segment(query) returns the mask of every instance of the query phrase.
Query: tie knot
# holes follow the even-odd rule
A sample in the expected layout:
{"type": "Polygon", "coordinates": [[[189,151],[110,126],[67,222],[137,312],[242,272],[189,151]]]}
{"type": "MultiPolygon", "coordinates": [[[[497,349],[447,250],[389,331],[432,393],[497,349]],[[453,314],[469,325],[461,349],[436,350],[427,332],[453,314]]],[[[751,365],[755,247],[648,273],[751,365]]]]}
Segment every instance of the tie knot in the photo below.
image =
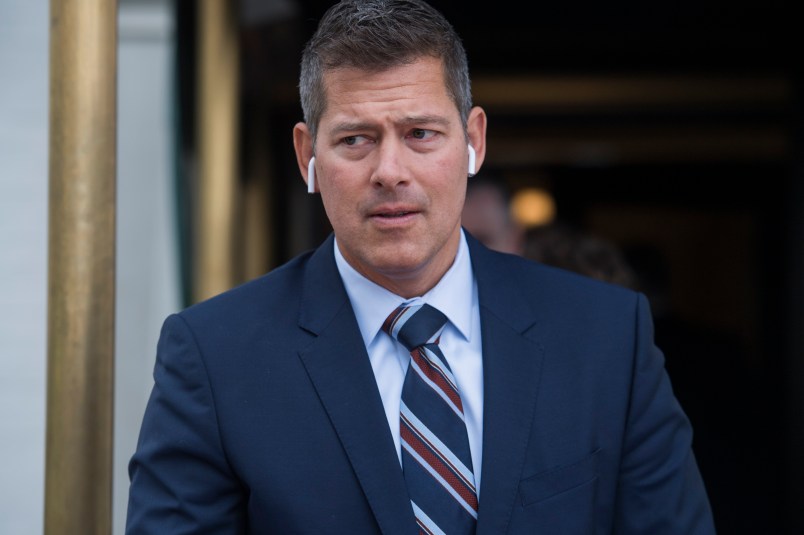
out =
{"type": "Polygon", "coordinates": [[[402,305],[389,314],[381,329],[401,343],[410,351],[427,343],[434,335],[447,321],[446,316],[437,309],[425,303],[420,305],[402,305]]]}

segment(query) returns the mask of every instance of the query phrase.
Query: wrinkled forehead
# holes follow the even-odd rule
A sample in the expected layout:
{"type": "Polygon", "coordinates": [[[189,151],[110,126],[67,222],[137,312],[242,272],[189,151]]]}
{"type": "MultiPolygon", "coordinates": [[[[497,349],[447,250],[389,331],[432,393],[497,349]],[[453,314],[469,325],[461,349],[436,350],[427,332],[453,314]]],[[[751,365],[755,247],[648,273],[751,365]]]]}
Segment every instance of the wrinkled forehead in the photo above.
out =
{"type": "Polygon", "coordinates": [[[427,70],[428,77],[432,83],[436,81],[445,94],[454,104],[457,111],[457,105],[448,85],[444,63],[442,59],[436,56],[423,55],[413,57],[390,64],[374,65],[359,65],[347,64],[327,67],[322,72],[321,86],[323,101],[322,116],[326,113],[327,109],[332,103],[333,98],[339,98],[338,91],[344,82],[350,82],[353,87],[358,85],[361,80],[375,80],[384,79],[389,82],[383,87],[377,86],[377,91],[393,89],[397,86],[411,81],[406,74],[412,71],[407,67],[415,68],[420,66],[427,70]],[[337,89],[332,88],[337,85],[337,89]]]}

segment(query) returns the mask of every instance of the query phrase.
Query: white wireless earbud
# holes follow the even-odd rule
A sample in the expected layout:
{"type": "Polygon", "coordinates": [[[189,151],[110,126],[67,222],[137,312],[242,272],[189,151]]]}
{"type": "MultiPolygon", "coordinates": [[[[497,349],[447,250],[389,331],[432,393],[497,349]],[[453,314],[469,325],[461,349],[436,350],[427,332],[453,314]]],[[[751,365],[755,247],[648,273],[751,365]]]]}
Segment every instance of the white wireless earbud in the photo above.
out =
{"type": "Polygon", "coordinates": [[[476,153],[473,147],[469,143],[468,148],[468,174],[470,178],[476,174],[475,170],[476,164],[476,153]]]}
{"type": "Polygon", "coordinates": [[[307,193],[311,194],[315,193],[315,157],[313,156],[310,160],[308,165],[307,188],[307,193]]]}

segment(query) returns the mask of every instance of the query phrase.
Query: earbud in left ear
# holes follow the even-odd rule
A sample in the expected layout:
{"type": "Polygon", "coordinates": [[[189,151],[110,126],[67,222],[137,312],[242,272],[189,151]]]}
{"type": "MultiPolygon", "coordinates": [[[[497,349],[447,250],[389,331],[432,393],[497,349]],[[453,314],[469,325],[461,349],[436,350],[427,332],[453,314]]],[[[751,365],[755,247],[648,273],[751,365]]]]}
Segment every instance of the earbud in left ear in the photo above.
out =
{"type": "Polygon", "coordinates": [[[468,148],[468,174],[470,178],[476,174],[475,168],[476,166],[476,153],[473,147],[469,143],[468,148]]]}
{"type": "Polygon", "coordinates": [[[311,194],[315,193],[315,157],[313,156],[310,160],[308,165],[307,186],[307,193],[311,194]]]}

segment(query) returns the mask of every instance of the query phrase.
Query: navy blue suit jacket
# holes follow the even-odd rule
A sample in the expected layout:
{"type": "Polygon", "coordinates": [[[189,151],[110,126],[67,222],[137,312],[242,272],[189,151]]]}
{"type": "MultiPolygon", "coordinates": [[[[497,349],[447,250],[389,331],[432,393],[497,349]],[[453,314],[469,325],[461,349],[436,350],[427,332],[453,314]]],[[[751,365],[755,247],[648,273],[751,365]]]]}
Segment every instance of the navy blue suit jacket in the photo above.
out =
{"type": "MultiPolygon", "coordinates": [[[[417,528],[376,383],[351,306],[335,265],[332,240],[265,276],[166,319],[158,347],[154,389],[147,406],[137,450],[130,464],[131,480],[127,532],[157,534],[199,533],[414,534],[417,528]]],[[[705,492],[691,449],[692,429],[672,393],[661,354],[653,344],[650,311],[643,295],[489,250],[469,237],[472,265],[478,283],[483,347],[484,403],[483,457],[477,534],[572,534],[576,533],[707,534],[715,532],[705,492]]]]}

